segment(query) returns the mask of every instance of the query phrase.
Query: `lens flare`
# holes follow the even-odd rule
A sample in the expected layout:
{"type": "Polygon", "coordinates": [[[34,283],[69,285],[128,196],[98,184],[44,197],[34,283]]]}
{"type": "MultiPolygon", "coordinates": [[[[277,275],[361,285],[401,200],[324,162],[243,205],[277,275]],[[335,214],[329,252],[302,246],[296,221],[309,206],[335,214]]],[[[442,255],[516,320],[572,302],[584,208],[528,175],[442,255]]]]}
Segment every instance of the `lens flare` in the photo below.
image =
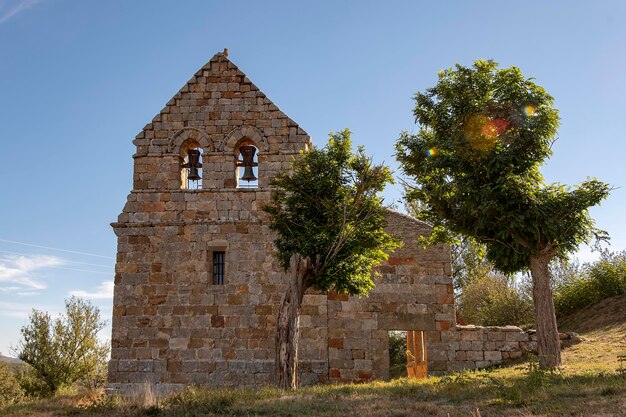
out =
{"type": "Polygon", "coordinates": [[[526,105],[523,109],[524,113],[527,117],[533,116],[536,112],[536,106],[529,104],[530,105],[526,105]]]}
{"type": "Polygon", "coordinates": [[[430,148],[427,152],[428,156],[432,156],[430,157],[437,155],[438,152],[436,148],[430,148]]]}
{"type": "Polygon", "coordinates": [[[508,120],[501,118],[491,118],[485,115],[479,114],[474,114],[469,117],[465,125],[464,133],[470,145],[476,150],[487,151],[494,147],[499,137],[506,131],[510,124],[508,120]]]}

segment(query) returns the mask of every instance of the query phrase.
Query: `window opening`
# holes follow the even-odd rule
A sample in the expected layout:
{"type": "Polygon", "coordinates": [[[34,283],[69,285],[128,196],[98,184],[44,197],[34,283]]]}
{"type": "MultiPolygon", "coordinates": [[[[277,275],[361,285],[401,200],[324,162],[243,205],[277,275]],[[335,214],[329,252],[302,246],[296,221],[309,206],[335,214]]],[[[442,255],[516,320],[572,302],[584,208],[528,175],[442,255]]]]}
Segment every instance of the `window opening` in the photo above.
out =
{"type": "Polygon", "coordinates": [[[181,177],[182,189],[202,189],[202,165],[201,160],[202,148],[193,148],[188,150],[187,154],[184,159],[184,163],[182,164],[181,177]]]}
{"type": "Polygon", "coordinates": [[[237,172],[237,188],[258,188],[258,161],[257,148],[252,145],[244,145],[239,147],[239,154],[236,162],[237,172]]]}
{"type": "Polygon", "coordinates": [[[225,260],[225,252],[221,251],[219,252],[213,252],[213,285],[224,285],[225,260]]]}

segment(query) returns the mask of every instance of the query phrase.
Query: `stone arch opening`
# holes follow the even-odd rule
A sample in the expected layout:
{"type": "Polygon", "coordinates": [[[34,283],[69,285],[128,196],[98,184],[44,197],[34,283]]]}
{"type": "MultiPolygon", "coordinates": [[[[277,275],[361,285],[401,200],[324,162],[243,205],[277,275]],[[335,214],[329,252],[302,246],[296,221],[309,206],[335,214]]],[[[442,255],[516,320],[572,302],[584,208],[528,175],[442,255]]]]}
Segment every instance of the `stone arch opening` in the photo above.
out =
{"type": "Polygon", "coordinates": [[[259,188],[259,181],[260,169],[258,156],[259,152],[259,148],[255,142],[249,138],[246,137],[241,139],[235,146],[235,166],[236,188],[259,188]]]}
{"type": "Polygon", "coordinates": [[[260,153],[269,153],[269,144],[263,133],[260,129],[252,126],[242,126],[240,127],[236,127],[227,134],[224,140],[224,152],[231,152],[236,150],[242,140],[247,139],[253,141],[260,153]]]}
{"type": "Polygon", "coordinates": [[[182,143],[179,149],[179,166],[181,182],[181,189],[194,190],[202,189],[202,181],[203,177],[202,160],[204,153],[203,149],[198,141],[194,139],[189,139],[182,143]]]}
{"type": "Polygon", "coordinates": [[[204,151],[209,152],[214,151],[212,142],[204,131],[196,128],[183,128],[175,133],[170,139],[168,147],[168,152],[176,154],[180,154],[182,148],[184,148],[185,143],[190,140],[195,140],[204,151]]]}

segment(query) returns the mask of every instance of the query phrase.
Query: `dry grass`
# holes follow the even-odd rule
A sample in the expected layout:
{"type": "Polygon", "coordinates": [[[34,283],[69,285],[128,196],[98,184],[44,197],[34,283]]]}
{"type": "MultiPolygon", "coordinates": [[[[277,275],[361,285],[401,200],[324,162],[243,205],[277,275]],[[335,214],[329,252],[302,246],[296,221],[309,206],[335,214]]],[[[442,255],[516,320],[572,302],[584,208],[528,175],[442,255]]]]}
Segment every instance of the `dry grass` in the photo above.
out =
{"type": "Polygon", "coordinates": [[[590,306],[562,320],[560,324],[560,328],[567,331],[575,331],[581,334],[583,342],[573,346],[563,352],[563,358],[566,365],[565,370],[607,372],[615,371],[620,365],[617,360],[617,355],[626,351],[626,294],[604,300],[596,305],[590,306]]]}
{"type": "Polygon", "coordinates": [[[0,416],[92,416],[96,417],[147,416],[181,417],[202,416],[340,416],[374,417],[433,416],[449,417],[472,416],[490,417],[501,416],[626,416],[626,374],[618,374],[617,354],[626,348],[626,297],[618,297],[568,319],[561,324],[564,329],[578,331],[584,341],[563,351],[564,366],[561,371],[552,373],[539,371],[532,363],[487,371],[459,373],[446,377],[415,381],[404,379],[359,385],[318,386],[287,393],[271,388],[256,390],[227,390],[211,391],[192,388],[169,399],[159,400],[155,394],[152,386],[148,384],[131,399],[125,401],[109,398],[99,391],[13,406],[0,410],[0,416]]]}
{"type": "Polygon", "coordinates": [[[275,389],[210,391],[198,389],[190,389],[157,405],[149,405],[140,397],[132,401],[123,401],[106,398],[102,393],[59,397],[49,400],[10,407],[1,411],[0,415],[11,416],[166,416],[170,417],[199,416],[348,416],[370,417],[375,416],[395,417],[420,415],[449,417],[462,416],[561,416],[622,416],[626,415],[626,377],[611,373],[567,371],[555,373],[546,373],[527,367],[523,369],[517,367],[487,371],[462,373],[444,378],[432,378],[422,381],[412,381],[401,379],[386,383],[378,382],[360,385],[337,385],[306,388],[293,393],[285,393],[275,389]]]}

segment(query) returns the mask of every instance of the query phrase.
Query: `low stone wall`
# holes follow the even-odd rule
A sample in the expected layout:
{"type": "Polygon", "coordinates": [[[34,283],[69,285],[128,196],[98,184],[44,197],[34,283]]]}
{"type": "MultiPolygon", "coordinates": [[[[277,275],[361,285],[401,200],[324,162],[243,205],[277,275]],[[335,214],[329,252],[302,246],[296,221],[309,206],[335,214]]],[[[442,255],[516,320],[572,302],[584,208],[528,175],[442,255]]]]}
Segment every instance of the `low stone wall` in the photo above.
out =
{"type": "Polygon", "coordinates": [[[485,327],[470,325],[457,325],[456,330],[448,333],[450,339],[448,355],[448,371],[457,371],[465,369],[471,369],[482,368],[502,363],[504,361],[521,357],[527,350],[530,339],[529,334],[520,328],[514,326],[492,327],[485,327]]]}
{"type": "MultiPolygon", "coordinates": [[[[500,364],[509,360],[518,358],[527,353],[537,353],[537,339],[535,330],[525,331],[515,326],[493,326],[457,325],[455,330],[446,334],[450,341],[448,355],[448,371],[458,371],[466,369],[478,369],[500,364]]],[[[579,340],[576,333],[558,333],[562,348],[579,340]]]]}

